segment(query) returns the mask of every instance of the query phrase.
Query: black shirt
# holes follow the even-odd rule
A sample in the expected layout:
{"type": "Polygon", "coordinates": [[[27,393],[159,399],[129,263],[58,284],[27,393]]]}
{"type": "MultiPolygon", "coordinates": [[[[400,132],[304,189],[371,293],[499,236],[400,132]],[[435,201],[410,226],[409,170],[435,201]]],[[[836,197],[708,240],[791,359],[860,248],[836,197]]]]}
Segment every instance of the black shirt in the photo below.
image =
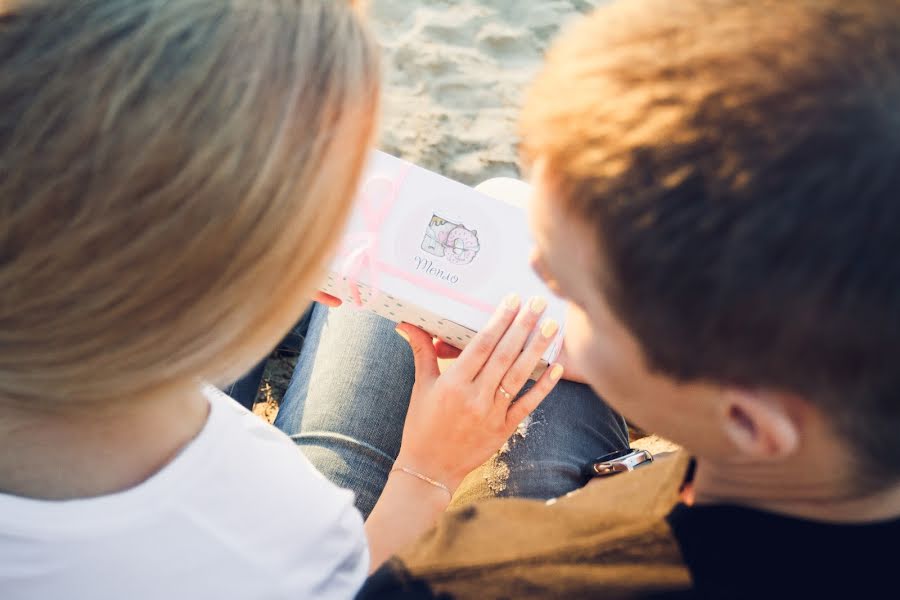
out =
{"type": "Polygon", "coordinates": [[[736,506],[687,506],[680,504],[673,509],[667,519],[693,580],[697,596],[713,598],[829,598],[900,597],[900,586],[894,578],[899,564],[896,558],[897,544],[900,540],[900,520],[869,524],[831,524],[793,518],[736,506]]]}

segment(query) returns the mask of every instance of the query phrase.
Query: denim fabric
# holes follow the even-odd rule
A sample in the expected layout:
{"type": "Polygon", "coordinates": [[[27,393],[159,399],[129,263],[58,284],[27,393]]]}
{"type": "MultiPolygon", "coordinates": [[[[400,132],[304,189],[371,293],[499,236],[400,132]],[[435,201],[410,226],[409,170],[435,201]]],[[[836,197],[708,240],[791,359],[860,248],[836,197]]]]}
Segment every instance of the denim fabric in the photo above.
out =
{"type": "MultiPolygon", "coordinates": [[[[358,509],[367,517],[379,497],[400,446],[403,425],[414,380],[412,352],[406,342],[395,333],[392,321],[347,307],[332,310],[317,304],[312,312],[303,350],[275,424],[293,438],[309,459],[329,480],[356,493],[358,509]]],[[[563,380],[496,455],[465,479],[453,500],[456,505],[488,497],[509,496],[548,498],[560,496],[581,486],[580,468],[591,459],[628,446],[627,429],[623,420],[586,386],[563,380]]]]}
{"type": "Polygon", "coordinates": [[[267,359],[264,359],[256,365],[246,374],[236,381],[221,388],[223,392],[239,402],[243,406],[249,410],[252,409],[262,380],[267,359]]]}

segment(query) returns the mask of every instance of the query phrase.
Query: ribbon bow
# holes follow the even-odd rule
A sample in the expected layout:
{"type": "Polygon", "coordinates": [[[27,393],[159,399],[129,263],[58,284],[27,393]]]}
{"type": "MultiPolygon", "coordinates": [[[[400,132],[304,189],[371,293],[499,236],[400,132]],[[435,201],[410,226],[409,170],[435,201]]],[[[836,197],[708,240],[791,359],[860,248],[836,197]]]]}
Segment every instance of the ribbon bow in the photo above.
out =
{"type": "Polygon", "coordinates": [[[380,292],[380,275],[382,270],[379,255],[381,230],[386,219],[398,199],[400,190],[410,171],[410,167],[405,167],[396,180],[383,175],[375,175],[367,181],[361,193],[361,214],[366,230],[352,234],[346,238],[346,243],[354,249],[349,251],[340,274],[348,283],[352,304],[360,309],[364,306],[359,289],[358,278],[363,269],[368,269],[370,286],[373,290],[371,300],[380,292]]]}

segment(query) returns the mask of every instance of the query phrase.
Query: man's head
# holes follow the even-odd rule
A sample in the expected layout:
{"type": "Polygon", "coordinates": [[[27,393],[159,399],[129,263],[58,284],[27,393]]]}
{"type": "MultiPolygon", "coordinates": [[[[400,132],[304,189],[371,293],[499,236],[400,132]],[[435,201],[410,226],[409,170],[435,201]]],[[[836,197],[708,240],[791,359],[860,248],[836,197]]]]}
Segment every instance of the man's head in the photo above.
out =
{"type": "Polygon", "coordinates": [[[595,388],[627,417],[700,453],[733,452],[758,458],[790,456],[814,422],[822,422],[878,476],[900,479],[900,371],[895,362],[900,346],[900,4],[890,1],[630,0],[598,12],[560,39],[532,90],[523,115],[523,152],[534,167],[537,190],[532,217],[539,246],[536,266],[572,301],[569,348],[595,388]]]}
{"type": "Polygon", "coordinates": [[[169,390],[171,386],[194,385],[198,377],[220,383],[238,377],[263,356],[294,323],[314,289],[351,202],[374,127],[378,104],[378,51],[349,1],[317,0],[80,0],[76,1],[16,0],[0,4],[0,398],[29,408],[98,405],[169,390]]]}

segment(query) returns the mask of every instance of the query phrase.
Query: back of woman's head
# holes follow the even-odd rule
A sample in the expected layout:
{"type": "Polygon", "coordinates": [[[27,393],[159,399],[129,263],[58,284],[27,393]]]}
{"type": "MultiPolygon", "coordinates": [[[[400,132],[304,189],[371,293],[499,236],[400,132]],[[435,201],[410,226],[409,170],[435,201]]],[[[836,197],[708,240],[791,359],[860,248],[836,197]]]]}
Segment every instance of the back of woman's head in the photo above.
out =
{"type": "Polygon", "coordinates": [[[348,0],[13,0],[0,11],[0,398],[57,405],[123,399],[202,377],[218,383],[237,377],[272,346],[296,318],[315,283],[345,216],[365,157],[377,110],[378,78],[377,53],[348,0]]]}

